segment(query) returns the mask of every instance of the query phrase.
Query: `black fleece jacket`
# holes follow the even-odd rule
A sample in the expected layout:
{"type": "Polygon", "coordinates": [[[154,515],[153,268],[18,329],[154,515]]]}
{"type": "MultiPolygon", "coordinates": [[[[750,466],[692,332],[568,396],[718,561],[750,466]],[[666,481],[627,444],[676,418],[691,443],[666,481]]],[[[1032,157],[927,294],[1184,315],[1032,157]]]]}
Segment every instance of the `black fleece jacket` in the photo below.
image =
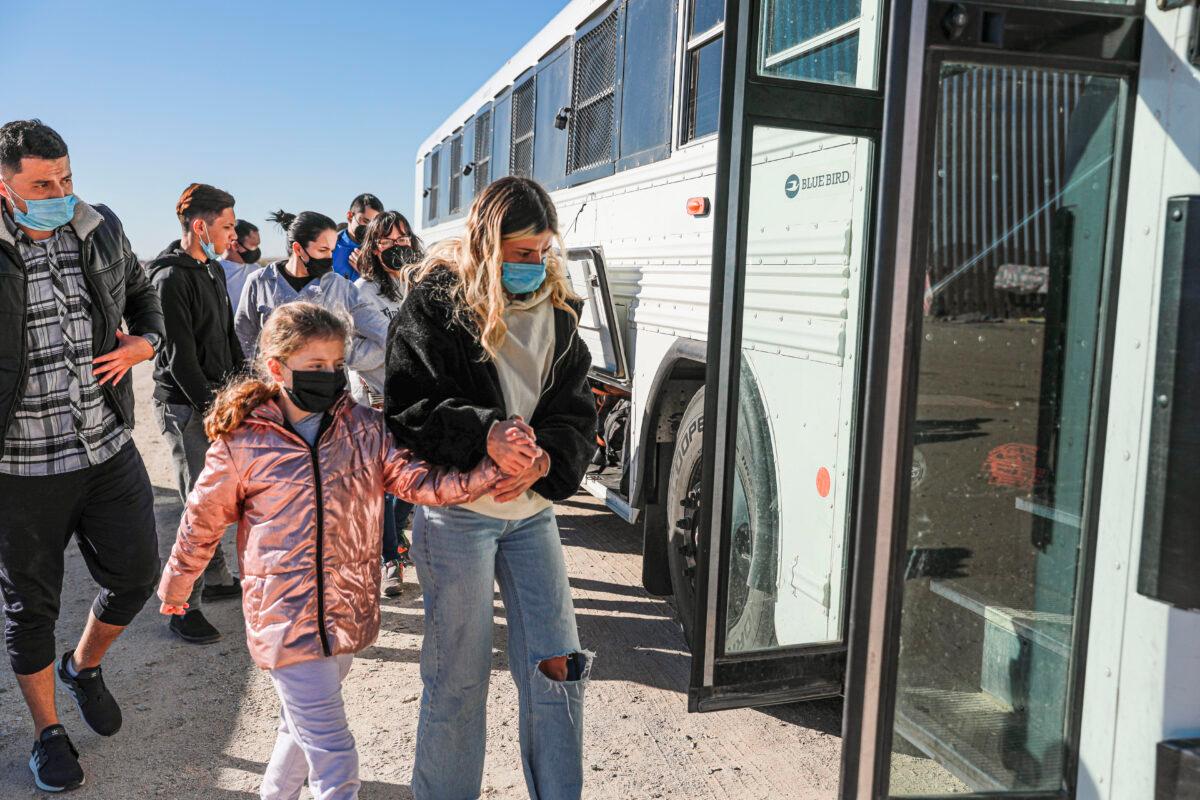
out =
{"type": "Polygon", "coordinates": [[[245,358],[233,325],[233,311],[227,291],[223,268],[215,261],[197,262],[175,240],[148,267],[150,278],[161,299],[166,329],[166,334],[156,358],[154,374],[155,383],[154,398],[165,403],[185,405],[203,413],[216,393],[230,377],[243,369],[245,358]]]}
{"type": "MultiPolygon", "coordinates": [[[[442,270],[413,287],[389,328],[384,413],[397,441],[433,463],[469,470],[486,455],[486,437],[493,423],[508,418],[496,366],[481,347],[475,333],[454,317],[450,288],[452,277],[442,270]]],[[[556,307],[553,369],[534,413],[527,421],[536,432],[537,442],[550,456],[550,472],[531,487],[533,491],[552,501],[567,499],[577,491],[596,448],[596,409],[587,378],[591,365],[590,352],[578,335],[576,317],[556,307]]]]}

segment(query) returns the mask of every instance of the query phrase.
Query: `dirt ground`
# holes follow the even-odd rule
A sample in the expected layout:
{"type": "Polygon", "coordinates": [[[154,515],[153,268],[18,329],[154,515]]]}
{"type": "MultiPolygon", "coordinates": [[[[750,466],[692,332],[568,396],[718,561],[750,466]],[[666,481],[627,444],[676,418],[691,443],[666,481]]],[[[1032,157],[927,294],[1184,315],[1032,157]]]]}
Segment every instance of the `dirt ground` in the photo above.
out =
{"type": "MultiPolygon", "coordinates": [[[[585,772],[587,798],[688,798],[834,798],[840,763],[841,701],[827,701],[766,709],[690,715],[685,711],[689,657],[668,605],[640,589],[640,529],[628,525],[583,494],[557,507],[583,645],[598,653],[587,698],[585,772]]],[[[221,642],[205,647],[187,646],[170,635],[155,603],[148,606],[113,649],[105,663],[107,683],[124,708],[124,729],[109,740],[87,731],[68,695],[59,690],[61,716],[80,752],[88,783],[71,797],[96,799],[185,798],[204,800],[254,798],[273,743],[279,705],[268,678],[250,662],[244,643],[240,604],[227,602],[206,606],[206,615],[225,635],[221,642]]],[[[376,645],[360,653],[344,687],[348,711],[360,753],[364,800],[408,798],[420,687],[418,660],[423,626],[419,589],[412,575],[401,599],[383,599],[383,630],[376,645]]],[[[489,735],[483,797],[526,797],[516,742],[516,692],[506,668],[503,608],[497,595],[493,677],[489,705],[489,735]]],[[[39,797],[26,765],[33,732],[12,673],[0,669],[0,799],[39,797]]],[[[154,484],[161,553],[168,553],[180,512],[169,456],[151,413],[149,370],[138,370],[139,422],[136,438],[154,484]]],[[[74,544],[69,549],[59,629],[60,650],[73,646],[96,589],[74,544]]]]}

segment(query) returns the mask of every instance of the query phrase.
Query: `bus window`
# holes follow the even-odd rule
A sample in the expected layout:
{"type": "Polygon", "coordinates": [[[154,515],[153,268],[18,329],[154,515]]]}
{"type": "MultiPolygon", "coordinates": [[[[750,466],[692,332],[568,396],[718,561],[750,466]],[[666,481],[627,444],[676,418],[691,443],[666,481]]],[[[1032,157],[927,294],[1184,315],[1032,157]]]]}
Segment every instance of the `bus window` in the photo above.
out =
{"type": "Polygon", "coordinates": [[[473,174],[475,195],[479,194],[490,182],[490,176],[492,137],[492,115],[490,109],[478,114],[475,121],[474,161],[473,174]]]}
{"type": "Polygon", "coordinates": [[[575,41],[574,76],[572,92],[568,173],[577,173],[611,163],[614,158],[614,135],[616,127],[616,98],[618,39],[620,16],[620,7],[616,7],[598,24],[575,41]]]}
{"type": "Polygon", "coordinates": [[[765,31],[760,70],[765,74],[789,78],[854,85],[856,70],[860,0],[825,0],[821,2],[803,2],[799,0],[765,0],[765,31]]]}
{"type": "Polygon", "coordinates": [[[893,761],[892,794],[928,796],[975,791],[1056,792],[1063,783],[1067,760],[1076,617],[1084,555],[1092,421],[1098,394],[1105,286],[1111,268],[1110,231],[1125,90],[1119,78],[1066,71],[948,63],[938,74],[938,111],[930,172],[928,268],[912,448],[913,477],[909,507],[894,727],[897,754],[917,749],[933,756],[942,769],[914,776],[902,757],[893,761]]]}
{"type": "Polygon", "coordinates": [[[453,216],[462,210],[462,185],[463,147],[462,134],[460,133],[451,140],[450,149],[450,184],[448,213],[453,216]]]}
{"type": "Polygon", "coordinates": [[[691,5],[692,9],[690,33],[693,37],[709,31],[723,23],[725,16],[725,5],[724,0],[692,0],[691,5]]]}
{"type": "Polygon", "coordinates": [[[672,0],[629,0],[626,9],[623,80],[620,110],[620,160],[617,165],[618,170],[644,165],[668,157],[670,150],[672,104],[669,99],[673,95],[674,59],[677,14],[672,0]]]}
{"type": "Polygon", "coordinates": [[[535,124],[533,170],[533,177],[549,191],[563,187],[567,163],[567,133],[557,128],[556,121],[561,109],[570,104],[571,80],[571,44],[567,42],[553,53],[543,58],[537,69],[534,111],[535,124]]]}
{"type": "Polygon", "coordinates": [[[717,132],[722,60],[722,36],[724,24],[724,0],[690,0],[688,37],[685,58],[685,77],[684,116],[681,142],[685,143],[717,132]]]}
{"type": "Polygon", "coordinates": [[[534,149],[536,82],[535,77],[530,77],[514,90],[512,97],[512,119],[511,128],[512,134],[509,160],[510,174],[522,177],[533,177],[534,149]]]}
{"type": "Polygon", "coordinates": [[[489,168],[491,173],[489,180],[493,181],[510,174],[512,119],[512,92],[507,89],[494,100],[492,115],[492,148],[489,168]]]}
{"type": "Polygon", "coordinates": [[[428,211],[427,216],[430,221],[436,221],[439,215],[438,210],[440,170],[440,146],[433,150],[429,160],[429,170],[430,180],[428,186],[428,211]]]}

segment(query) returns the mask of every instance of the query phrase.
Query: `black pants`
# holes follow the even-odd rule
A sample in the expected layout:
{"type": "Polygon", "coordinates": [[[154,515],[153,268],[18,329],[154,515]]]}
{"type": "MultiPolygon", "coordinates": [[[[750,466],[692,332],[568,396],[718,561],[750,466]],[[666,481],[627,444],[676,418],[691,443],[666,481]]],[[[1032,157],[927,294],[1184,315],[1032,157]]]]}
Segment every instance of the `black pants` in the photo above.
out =
{"type": "Polygon", "coordinates": [[[0,590],[4,602],[6,647],[14,672],[24,675],[38,672],[55,661],[55,625],[59,612],[66,548],[72,535],[77,536],[85,563],[101,589],[91,609],[100,622],[118,626],[129,625],[156,588],[160,564],[158,553],[152,487],[140,455],[132,442],[105,463],[63,475],[36,477],[0,475],[0,590]]]}

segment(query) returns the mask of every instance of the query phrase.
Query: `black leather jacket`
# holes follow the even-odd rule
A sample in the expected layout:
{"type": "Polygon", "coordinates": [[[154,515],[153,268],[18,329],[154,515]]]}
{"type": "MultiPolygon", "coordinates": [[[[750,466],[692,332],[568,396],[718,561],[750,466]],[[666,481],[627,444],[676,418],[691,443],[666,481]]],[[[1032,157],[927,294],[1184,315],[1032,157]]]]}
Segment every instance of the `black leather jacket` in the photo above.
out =
{"type": "MultiPolygon", "coordinates": [[[[79,201],[71,224],[81,242],[81,264],[89,292],[92,310],[93,353],[98,356],[116,348],[116,332],[124,319],[131,335],[156,334],[161,340],[164,335],[164,321],[159,298],[133,252],[117,216],[105,206],[91,206],[79,201]]],[[[15,241],[4,221],[0,219],[0,426],[1,448],[23,393],[27,379],[26,292],[25,266],[15,241]]],[[[131,370],[117,385],[105,384],[102,391],[110,406],[129,428],[134,424],[133,374],[131,370]]]]}

